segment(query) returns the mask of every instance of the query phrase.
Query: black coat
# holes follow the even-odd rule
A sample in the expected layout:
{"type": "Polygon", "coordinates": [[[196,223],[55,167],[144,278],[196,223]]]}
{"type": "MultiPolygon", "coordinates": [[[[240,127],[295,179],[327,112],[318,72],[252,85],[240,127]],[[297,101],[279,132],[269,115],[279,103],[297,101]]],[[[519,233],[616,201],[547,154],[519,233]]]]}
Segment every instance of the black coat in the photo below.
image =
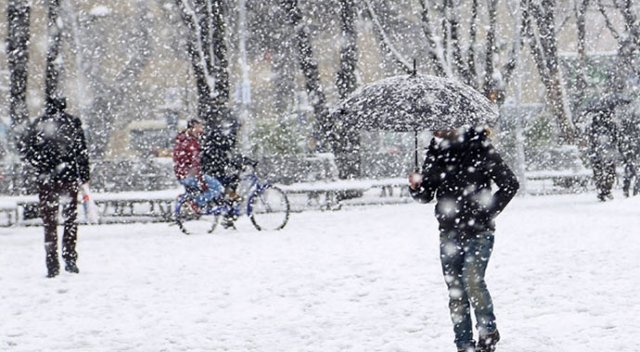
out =
{"type": "Polygon", "coordinates": [[[45,177],[63,181],[74,181],[78,180],[82,183],[88,182],[90,178],[89,160],[86,142],[80,119],[68,114],[63,111],[53,110],[38,118],[31,124],[20,146],[21,151],[25,160],[34,167],[40,179],[45,177]]]}
{"type": "Polygon", "coordinates": [[[612,111],[607,110],[598,112],[593,116],[591,124],[588,131],[589,141],[589,155],[592,162],[614,162],[617,160],[619,151],[619,131],[612,111]]]}
{"type": "Polygon", "coordinates": [[[233,135],[225,134],[217,130],[211,130],[205,136],[202,144],[201,159],[201,164],[203,173],[217,178],[221,181],[238,173],[233,162],[235,153],[235,143],[233,135]]]}
{"type": "Polygon", "coordinates": [[[422,174],[423,180],[420,188],[410,191],[413,198],[425,203],[437,198],[435,212],[441,231],[458,231],[464,236],[495,229],[494,218],[502,211],[518,190],[519,184],[513,172],[504,162],[489,140],[485,132],[470,129],[455,141],[444,140],[439,142],[434,138],[431,142],[424,162],[422,174]],[[491,185],[492,181],[498,186],[498,190],[492,194],[491,185]]]}

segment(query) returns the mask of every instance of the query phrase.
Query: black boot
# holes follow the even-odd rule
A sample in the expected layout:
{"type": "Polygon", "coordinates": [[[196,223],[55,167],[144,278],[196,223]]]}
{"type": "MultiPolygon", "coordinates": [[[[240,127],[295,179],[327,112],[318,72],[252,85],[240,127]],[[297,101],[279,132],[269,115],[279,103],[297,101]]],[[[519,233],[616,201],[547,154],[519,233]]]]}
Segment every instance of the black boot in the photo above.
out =
{"type": "Polygon", "coordinates": [[[65,267],[65,271],[69,272],[70,273],[79,273],[79,269],[77,266],[75,261],[67,261],[65,267]]]}
{"type": "Polygon", "coordinates": [[[487,335],[480,337],[477,346],[477,352],[494,352],[496,349],[496,345],[500,339],[500,335],[497,329],[496,331],[487,335]]]}
{"type": "Polygon", "coordinates": [[[472,346],[467,348],[462,349],[458,349],[458,352],[475,352],[478,350],[474,349],[476,348],[472,346]]]}
{"type": "Polygon", "coordinates": [[[58,275],[60,270],[60,267],[57,254],[57,249],[55,244],[49,243],[45,243],[46,262],[47,272],[47,277],[52,278],[58,275]]]}
{"type": "Polygon", "coordinates": [[[60,267],[59,262],[56,255],[47,255],[46,261],[47,271],[47,276],[48,278],[52,278],[58,275],[60,271],[60,267]]]}

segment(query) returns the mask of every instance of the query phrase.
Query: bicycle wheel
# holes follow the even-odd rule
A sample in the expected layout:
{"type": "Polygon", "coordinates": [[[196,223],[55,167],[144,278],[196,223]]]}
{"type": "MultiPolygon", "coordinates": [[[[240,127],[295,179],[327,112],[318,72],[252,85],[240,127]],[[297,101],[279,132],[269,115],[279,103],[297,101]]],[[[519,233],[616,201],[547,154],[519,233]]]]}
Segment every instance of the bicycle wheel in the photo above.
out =
{"type": "Polygon", "coordinates": [[[193,200],[188,199],[186,200],[178,201],[175,214],[175,222],[183,233],[187,235],[202,233],[210,233],[214,231],[219,221],[219,216],[211,214],[201,214],[200,208],[195,203],[193,200]]]}
{"type": "Polygon", "coordinates": [[[254,226],[259,230],[280,230],[287,224],[290,211],[290,207],[288,199],[285,193],[277,187],[272,186],[260,192],[254,193],[249,200],[249,216],[254,226]]]}

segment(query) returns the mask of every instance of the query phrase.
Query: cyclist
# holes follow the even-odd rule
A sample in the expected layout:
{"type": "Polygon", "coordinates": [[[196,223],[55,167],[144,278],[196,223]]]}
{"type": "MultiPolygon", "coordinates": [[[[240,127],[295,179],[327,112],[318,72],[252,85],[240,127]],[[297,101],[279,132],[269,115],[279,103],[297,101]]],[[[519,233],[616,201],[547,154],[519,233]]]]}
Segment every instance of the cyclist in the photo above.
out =
{"type": "Polygon", "coordinates": [[[204,127],[201,121],[197,119],[192,119],[188,121],[187,128],[177,135],[173,152],[174,170],[177,179],[185,188],[188,192],[192,192],[198,196],[195,199],[199,209],[195,209],[202,213],[204,208],[214,200],[221,198],[223,191],[223,185],[214,177],[203,173],[201,167],[201,147],[200,140],[204,131],[204,127]]]}

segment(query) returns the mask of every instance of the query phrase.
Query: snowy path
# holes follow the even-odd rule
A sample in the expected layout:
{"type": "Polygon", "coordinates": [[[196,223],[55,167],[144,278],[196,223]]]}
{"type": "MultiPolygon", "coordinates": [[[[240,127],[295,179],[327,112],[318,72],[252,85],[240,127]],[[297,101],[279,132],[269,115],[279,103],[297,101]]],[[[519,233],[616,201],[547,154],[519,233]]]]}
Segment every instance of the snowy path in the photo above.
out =
{"type": "MultiPolygon", "coordinates": [[[[185,236],[166,224],[81,226],[79,247],[81,275],[64,274],[54,279],[44,279],[45,272],[41,228],[0,228],[0,351],[364,351],[454,351],[453,336],[447,310],[447,296],[439,265],[436,225],[432,215],[433,205],[410,204],[341,210],[337,212],[309,212],[293,215],[288,227],[281,232],[259,233],[244,219],[237,232],[222,231],[214,235],[185,236]]],[[[537,352],[640,351],[640,296],[638,292],[640,273],[640,197],[599,204],[592,195],[533,197],[517,199],[498,220],[495,251],[487,275],[503,340],[498,351],[526,351],[537,352]]]]}

